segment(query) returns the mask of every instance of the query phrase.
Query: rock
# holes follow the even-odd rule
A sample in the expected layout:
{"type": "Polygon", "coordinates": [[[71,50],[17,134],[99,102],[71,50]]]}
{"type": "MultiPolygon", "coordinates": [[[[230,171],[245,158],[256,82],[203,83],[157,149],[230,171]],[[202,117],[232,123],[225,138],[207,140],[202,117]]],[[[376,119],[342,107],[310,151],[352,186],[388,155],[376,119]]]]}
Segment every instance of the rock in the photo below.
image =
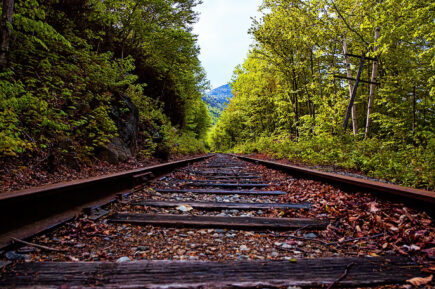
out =
{"type": "Polygon", "coordinates": [[[245,245],[241,245],[239,249],[241,250],[239,251],[249,251],[250,249],[245,245]]]}
{"type": "Polygon", "coordinates": [[[19,254],[14,251],[8,251],[7,253],[6,251],[5,257],[9,260],[13,261],[20,260],[24,260],[29,257],[28,256],[21,254],[19,254]]]}
{"type": "Polygon", "coordinates": [[[194,209],[189,205],[185,204],[184,205],[180,205],[176,207],[176,209],[182,212],[188,212],[194,209]]]}
{"type": "Polygon", "coordinates": [[[311,239],[319,237],[314,233],[306,233],[308,234],[304,234],[303,237],[306,238],[310,238],[311,239]]]}
{"type": "Polygon", "coordinates": [[[117,263],[129,262],[130,260],[130,258],[126,256],[123,256],[116,260],[116,264],[117,263]]]}
{"type": "Polygon", "coordinates": [[[134,156],[135,156],[137,149],[139,114],[138,108],[136,107],[129,97],[125,95],[116,97],[120,100],[112,106],[111,117],[116,124],[118,136],[114,137],[106,147],[100,148],[97,154],[99,158],[114,164],[127,160],[134,156]]]}

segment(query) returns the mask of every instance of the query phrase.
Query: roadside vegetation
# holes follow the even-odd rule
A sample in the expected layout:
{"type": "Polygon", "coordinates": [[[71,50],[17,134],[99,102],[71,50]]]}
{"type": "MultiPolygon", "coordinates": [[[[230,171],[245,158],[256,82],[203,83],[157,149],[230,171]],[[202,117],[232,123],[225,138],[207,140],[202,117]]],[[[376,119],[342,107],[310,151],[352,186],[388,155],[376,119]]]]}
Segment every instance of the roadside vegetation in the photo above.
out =
{"type": "Polygon", "coordinates": [[[247,58],[234,72],[232,87],[234,97],[224,111],[209,137],[211,148],[218,151],[232,151],[242,153],[264,152],[275,158],[283,158],[309,164],[320,164],[361,171],[372,177],[385,179],[404,185],[431,189],[435,188],[435,143],[434,132],[435,60],[433,12],[435,5],[432,1],[410,1],[388,0],[383,1],[317,0],[306,1],[288,0],[283,1],[265,0],[261,8],[265,15],[254,22],[250,31],[255,41],[247,58]],[[348,125],[344,129],[344,118],[349,111],[348,125]],[[354,91],[358,71],[361,71],[358,86],[354,91]],[[354,104],[349,106],[351,95],[355,98],[354,104]]]}
{"type": "Polygon", "coordinates": [[[57,163],[92,162],[95,156],[115,163],[135,156],[144,157],[157,156],[165,158],[173,154],[199,153],[205,151],[204,138],[211,121],[202,97],[209,86],[198,58],[199,49],[191,29],[198,16],[192,9],[201,2],[196,0],[110,1],[78,0],[74,1],[28,0],[18,1],[4,0],[1,29],[0,86],[0,161],[26,165],[30,160],[42,163],[55,159],[57,163]],[[6,9],[8,5],[14,7],[13,11],[6,9]]]}

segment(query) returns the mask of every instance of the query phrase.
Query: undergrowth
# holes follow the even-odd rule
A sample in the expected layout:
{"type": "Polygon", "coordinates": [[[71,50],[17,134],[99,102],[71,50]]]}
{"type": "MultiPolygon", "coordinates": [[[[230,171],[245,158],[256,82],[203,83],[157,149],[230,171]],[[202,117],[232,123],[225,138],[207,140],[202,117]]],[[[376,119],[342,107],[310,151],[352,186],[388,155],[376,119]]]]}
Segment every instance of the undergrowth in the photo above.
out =
{"type": "Polygon", "coordinates": [[[426,147],[382,141],[376,138],[364,140],[355,140],[351,137],[344,137],[319,135],[307,140],[294,141],[287,138],[273,139],[275,138],[262,137],[254,141],[236,145],[231,151],[238,153],[264,153],[274,158],[306,163],[312,165],[325,165],[340,168],[360,171],[370,177],[381,179],[407,186],[429,189],[435,189],[435,139],[430,139],[426,147]]]}

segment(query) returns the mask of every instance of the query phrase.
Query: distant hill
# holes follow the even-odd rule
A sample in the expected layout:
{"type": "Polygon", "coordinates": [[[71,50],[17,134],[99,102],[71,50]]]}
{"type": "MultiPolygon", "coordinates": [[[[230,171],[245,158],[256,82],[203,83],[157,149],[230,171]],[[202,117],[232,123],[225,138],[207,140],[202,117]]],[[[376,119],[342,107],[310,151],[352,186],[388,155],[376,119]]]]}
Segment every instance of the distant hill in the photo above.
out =
{"type": "Polygon", "coordinates": [[[221,114],[223,110],[229,102],[229,101],[233,96],[231,90],[230,83],[225,85],[221,86],[210,91],[206,95],[203,99],[206,103],[209,110],[212,121],[212,126],[216,123],[221,114]]]}

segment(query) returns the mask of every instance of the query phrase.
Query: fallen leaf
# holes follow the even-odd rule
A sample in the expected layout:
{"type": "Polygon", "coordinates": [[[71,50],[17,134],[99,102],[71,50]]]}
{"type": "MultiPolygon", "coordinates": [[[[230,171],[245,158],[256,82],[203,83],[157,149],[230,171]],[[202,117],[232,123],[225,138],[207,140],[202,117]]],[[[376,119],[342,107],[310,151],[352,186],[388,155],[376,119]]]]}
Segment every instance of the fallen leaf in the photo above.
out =
{"type": "Polygon", "coordinates": [[[74,262],[78,262],[79,260],[79,259],[73,256],[68,256],[69,259],[74,262]]]}
{"type": "Polygon", "coordinates": [[[421,277],[417,277],[407,280],[405,280],[415,286],[418,286],[427,284],[432,281],[433,277],[433,275],[431,275],[425,278],[421,277]]]}
{"type": "Polygon", "coordinates": [[[400,231],[398,230],[400,229],[394,226],[390,226],[389,229],[394,232],[400,231]]]}
{"type": "Polygon", "coordinates": [[[376,202],[372,202],[368,204],[370,204],[370,211],[371,213],[375,213],[379,211],[380,210],[376,207],[377,203],[376,202]]]}
{"type": "Polygon", "coordinates": [[[382,219],[381,216],[377,215],[374,217],[376,218],[376,222],[381,223],[382,223],[382,219]]]}
{"type": "Polygon", "coordinates": [[[425,272],[430,273],[435,272],[435,266],[432,266],[428,268],[423,268],[422,271],[425,272]]]}
{"type": "Polygon", "coordinates": [[[434,247],[427,249],[421,251],[425,253],[426,253],[429,258],[434,259],[435,257],[435,247],[434,247]]]}

